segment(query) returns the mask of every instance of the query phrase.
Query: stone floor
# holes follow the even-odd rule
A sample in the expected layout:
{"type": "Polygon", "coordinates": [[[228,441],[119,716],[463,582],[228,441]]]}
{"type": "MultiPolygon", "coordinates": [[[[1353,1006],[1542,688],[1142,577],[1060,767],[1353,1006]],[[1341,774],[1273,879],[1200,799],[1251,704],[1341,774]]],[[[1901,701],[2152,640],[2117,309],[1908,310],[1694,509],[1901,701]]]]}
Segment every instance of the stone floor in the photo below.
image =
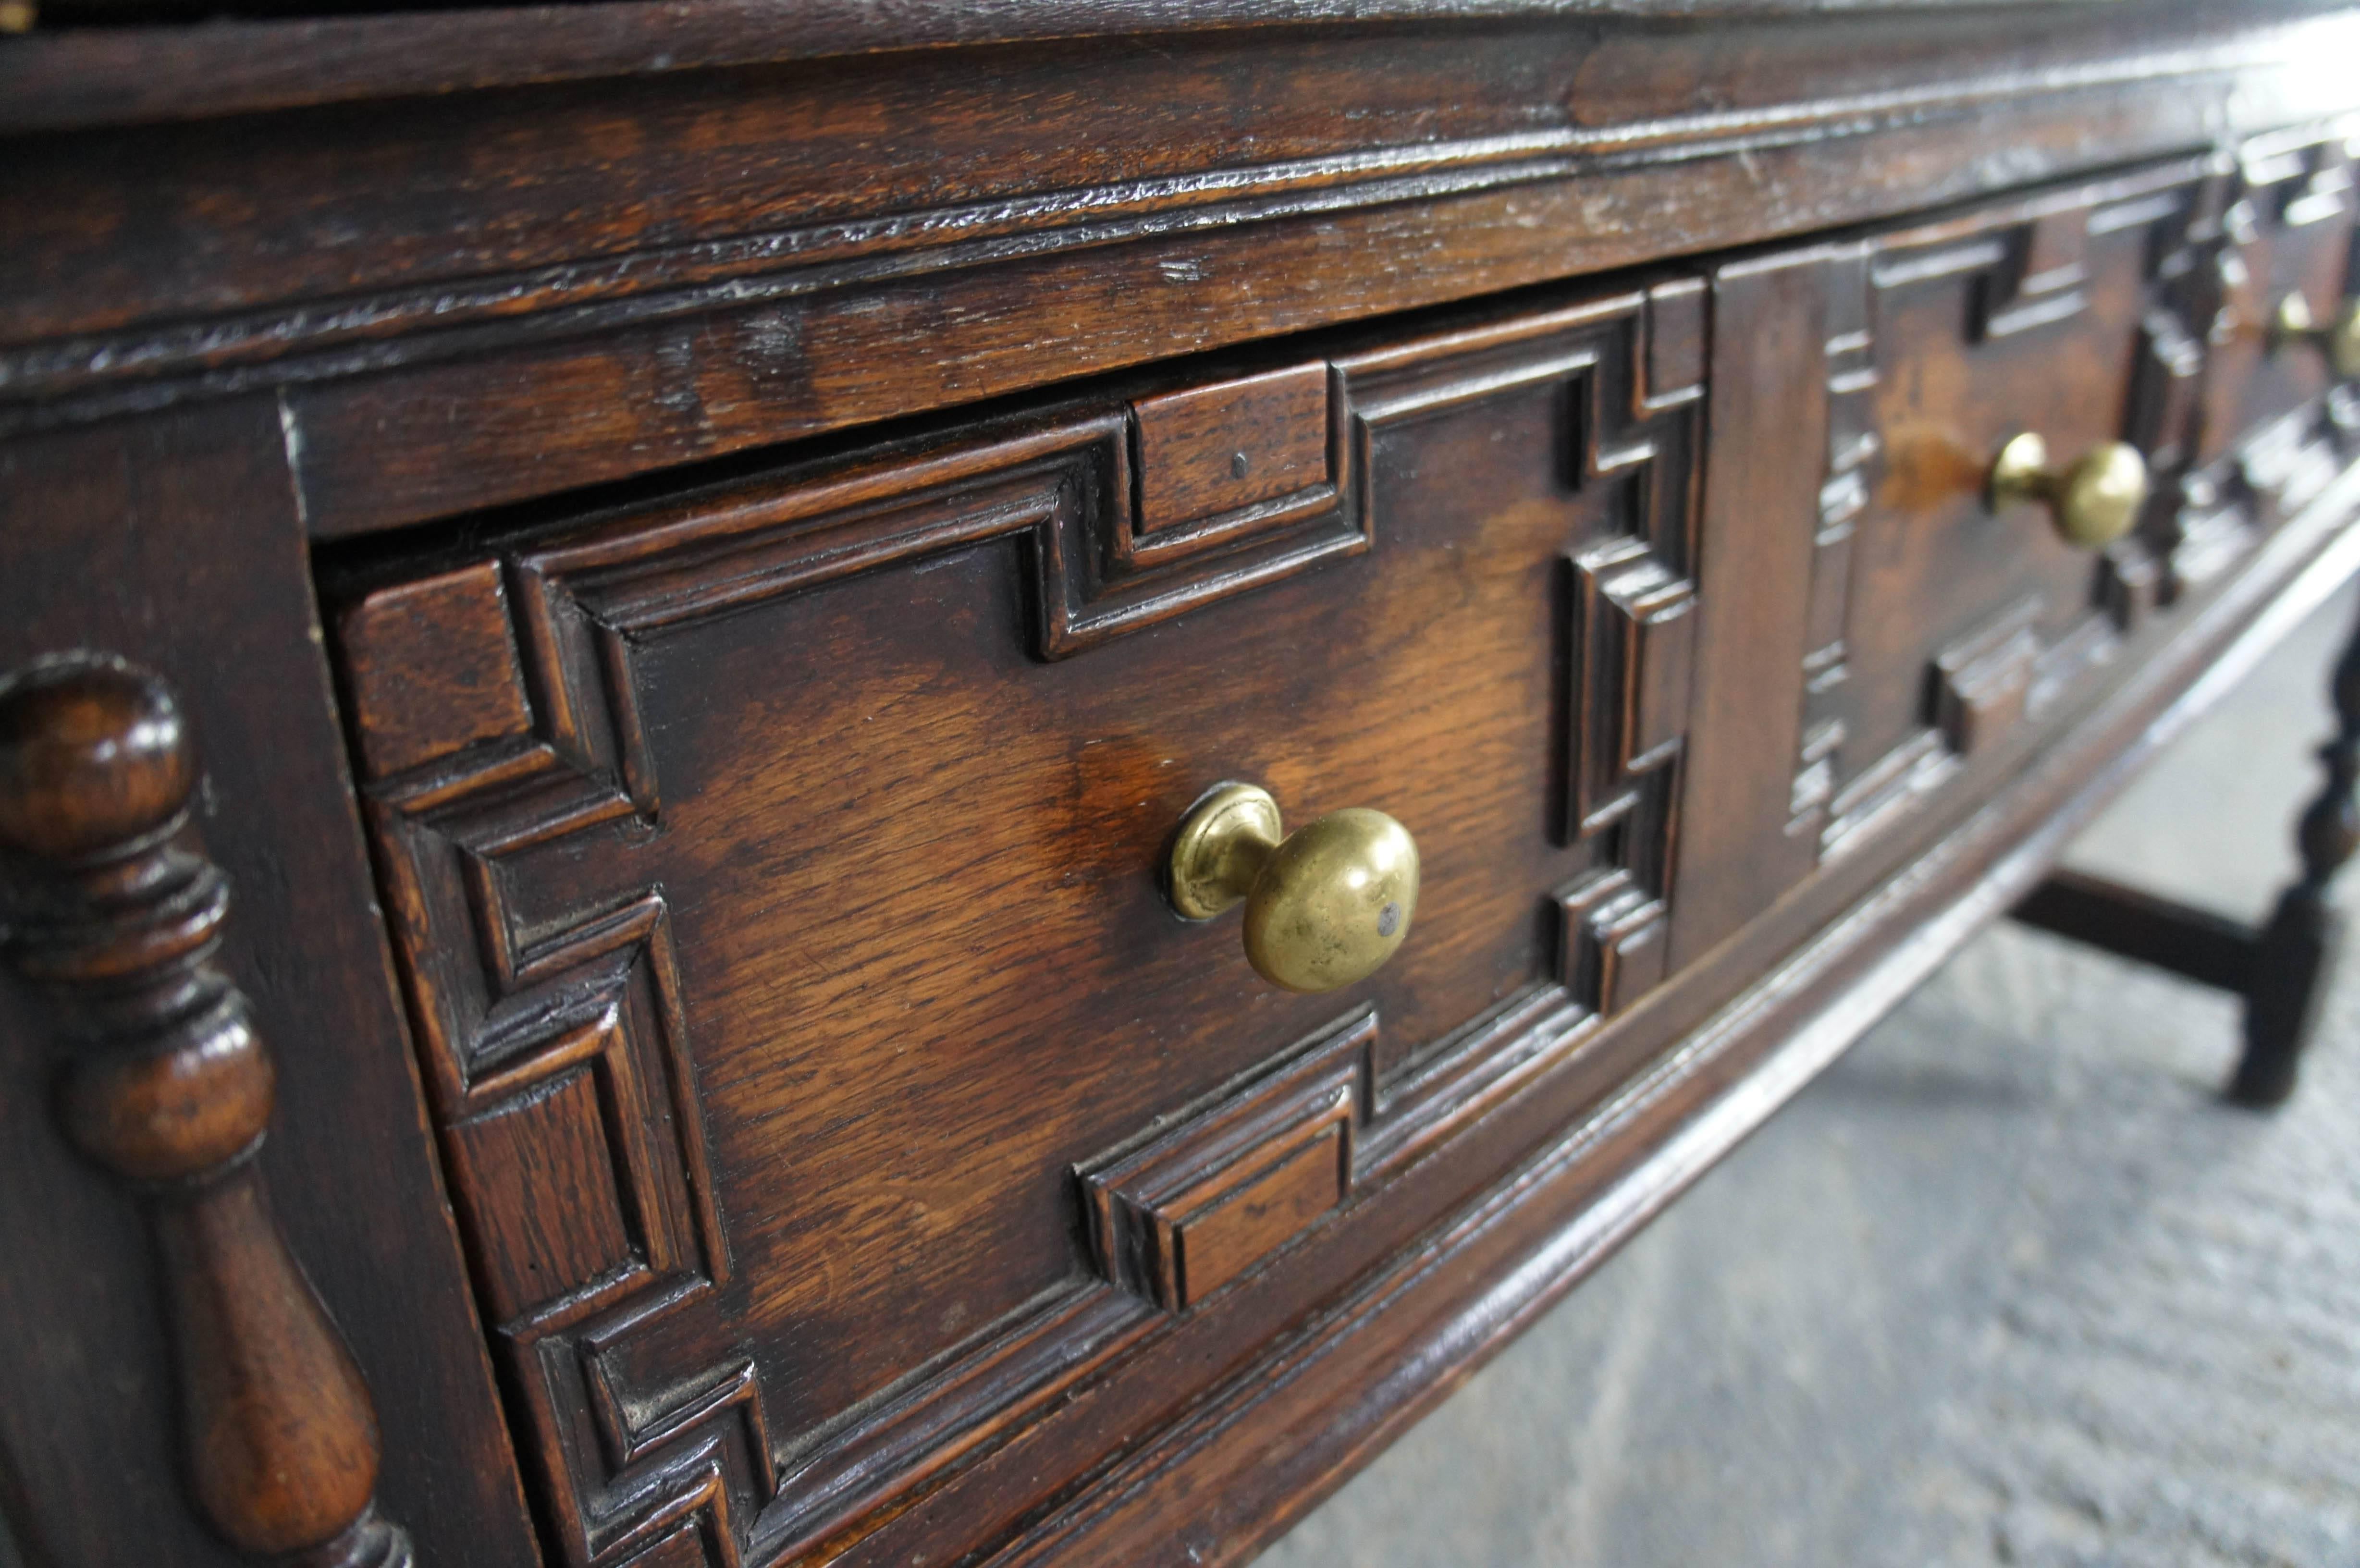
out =
{"type": "MultiPolygon", "coordinates": [[[[2274,1116],[2228,1108],[2214,1094],[2234,1054],[2235,1005],[2201,988],[2015,927],[1984,934],[1616,1259],[1262,1559],[1259,1568],[1655,1568],[1958,1564],[2360,1566],[2360,962],[2347,966],[2296,1102],[2274,1116]]],[[[2292,868],[2287,828],[2316,780],[2303,745],[2326,730],[2322,677],[2355,609],[2340,595],[2109,812],[2069,856],[2073,863],[2241,914],[2258,915],[2292,868]]]]}

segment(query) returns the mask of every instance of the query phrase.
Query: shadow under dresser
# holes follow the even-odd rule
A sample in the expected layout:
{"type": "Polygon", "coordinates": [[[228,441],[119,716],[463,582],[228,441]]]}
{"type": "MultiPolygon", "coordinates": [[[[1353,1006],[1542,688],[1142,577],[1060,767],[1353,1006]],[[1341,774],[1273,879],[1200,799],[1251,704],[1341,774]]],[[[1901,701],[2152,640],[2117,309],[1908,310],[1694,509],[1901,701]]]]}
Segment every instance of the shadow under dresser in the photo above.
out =
{"type": "Polygon", "coordinates": [[[2012,911],[2244,995],[2243,1101],[2286,1096],[2337,931],[2322,891],[2360,838],[2360,652],[2346,659],[2301,881],[2259,931],[2047,868],[2100,803],[2360,564],[2360,14],[2323,5],[1729,3],[610,0],[538,9],[210,11],[58,0],[0,9],[0,1562],[517,1565],[1208,1563],[1247,1560],[1639,1228],[1985,922],[2012,911]]]}

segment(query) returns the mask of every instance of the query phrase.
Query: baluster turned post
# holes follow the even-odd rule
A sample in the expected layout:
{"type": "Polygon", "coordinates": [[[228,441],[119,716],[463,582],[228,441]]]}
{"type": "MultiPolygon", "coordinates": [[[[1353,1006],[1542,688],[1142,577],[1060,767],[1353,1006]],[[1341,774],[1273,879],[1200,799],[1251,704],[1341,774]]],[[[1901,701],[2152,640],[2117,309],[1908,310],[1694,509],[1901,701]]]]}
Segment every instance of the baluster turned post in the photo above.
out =
{"type": "Polygon", "coordinates": [[[66,1051],[60,1115],[72,1142],[137,1196],[155,1241],[178,1386],[185,1480],[205,1519],[245,1554],[315,1568],[396,1568],[412,1560],[408,1537],[375,1510],[379,1435],[368,1391],[344,1345],[286,1247],[257,1159],[273,1106],[274,1070],[242,995],[214,963],[229,898],[225,877],[196,848],[187,818],[197,771],[177,703],[162,681],[115,658],[78,653],[42,659],[0,679],[0,846],[14,965],[44,996],[66,1051]]]}
{"type": "Polygon", "coordinates": [[[2284,1102],[2295,1085],[2300,1055],[2315,1027],[2341,932],[2341,921],[2325,897],[2332,878],[2360,847],[2360,630],[2356,630],[2335,667],[2330,686],[2338,725],[2336,735],[2319,753],[2328,773],[2325,786],[2300,819],[2297,835],[2303,868],[2300,878],[2285,891],[2260,937],[2247,994],[2245,1050],[2228,1093],[2244,1105],[2268,1105],[2284,1102]]]}

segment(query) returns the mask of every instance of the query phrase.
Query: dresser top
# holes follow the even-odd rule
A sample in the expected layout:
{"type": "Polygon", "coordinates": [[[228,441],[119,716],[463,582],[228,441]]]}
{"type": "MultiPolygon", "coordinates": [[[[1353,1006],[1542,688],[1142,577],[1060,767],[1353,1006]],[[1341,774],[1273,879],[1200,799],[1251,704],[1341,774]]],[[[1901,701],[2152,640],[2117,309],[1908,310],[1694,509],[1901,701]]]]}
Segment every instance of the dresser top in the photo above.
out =
{"type": "Polygon", "coordinates": [[[273,397],[313,533],[348,537],[475,514],[822,436],[923,418],[1218,350],[1247,374],[1289,336],[1957,203],[2034,182],[2111,177],[2146,159],[2276,158],[2274,136],[2354,138],[2344,76],[2360,11],[2277,0],[2232,13],[2199,0],[1991,8],[1938,2],[1868,9],[1789,0],[1010,0],[989,5],[700,1],[46,28],[0,42],[0,135],[14,130],[5,199],[17,262],[0,304],[0,437],[226,397],[273,397]]]}
{"type": "MultiPolygon", "coordinates": [[[[34,33],[0,40],[0,133],[163,121],[508,86],[631,77],[919,49],[1229,31],[1615,24],[1683,30],[1779,20],[1870,27],[1882,18],[1994,9],[2121,13],[2126,48],[2169,18],[2206,14],[2208,8],[2146,0],[666,0],[457,9],[339,6],[334,0],[295,0],[267,16],[221,16],[224,7],[169,1],[131,7],[119,0],[49,0],[34,33]],[[76,26],[180,9],[210,14],[199,21],[143,26],[76,26]]],[[[2237,7],[2244,21],[2337,9],[2324,0],[2261,0],[2237,7]]]]}

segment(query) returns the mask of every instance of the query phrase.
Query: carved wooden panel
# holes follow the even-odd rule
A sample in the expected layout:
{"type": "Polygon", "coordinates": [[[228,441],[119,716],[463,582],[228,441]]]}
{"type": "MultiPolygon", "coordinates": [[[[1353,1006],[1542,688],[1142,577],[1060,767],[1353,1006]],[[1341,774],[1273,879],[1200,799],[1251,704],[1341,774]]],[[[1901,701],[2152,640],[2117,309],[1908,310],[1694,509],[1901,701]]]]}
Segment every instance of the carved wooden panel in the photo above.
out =
{"type": "Polygon", "coordinates": [[[1732,263],[1715,276],[1713,488],[1704,500],[1707,565],[1754,585],[1752,599],[1713,598],[1699,621],[1694,777],[1686,787],[1702,842],[1683,868],[1673,959],[1684,964],[1740,930],[1825,863],[1865,850],[1937,800],[1954,800],[2139,659],[2142,636],[2244,555],[2286,509],[2311,495],[2360,425],[2360,402],[2328,386],[2316,348],[2267,345],[2256,326],[2264,298],[2300,289],[2322,319],[2353,276],[2351,147],[2312,130],[1938,220],[1732,263]],[[2126,441],[2145,453],[2154,490],[2133,532],[2096,553],[2069,548],[2038,506],[1990,511],[1983,492],[1999,446],[2025,430],[2039,432],[2060,464],[2103,441],[2126,441]],[[1783,670],[1764,650],[1795,648],[1783,670]]]}
{"type": "Polygon", "coordinates": [[[1691,661],[1703,290],[1687,281],[1568,305],[1473,315],[1409,342],[1345,342],[1118,402],[1076,402],[823,463],[774,467],[505,536],[458,530],[411,557],[330,562],[340,660],[399,959],[452,1183],[556,1557],[573,1564],[822,1560],[1223,1287],[1242,1281],[1548,1068],[1661,976],[1691,661]],[[1296,815],[1363,801],[1394,811],[1418,836],[1426,869],[1417,935],[1373,982],[1328,999],[1273,993],[1245,969],[1232,922],[1179,923],[1153,882],[1165,836],[1206,783],[1229,776],[1267,781],[1296,815]]]}
{"type": "MultiPolygon", "coordinates": [[[[1557,976],[1590,1011],[1608,1018],[1663,977],[1678,765],[1689,705],[1698,594],[1692,571],[1695,468],[1658,464],[1653,446],[1617,449],[1600,464],[1639,491],[1633,507],[1643,522],[1632,533],[1610,535],[1573,557],[1573,649],[1567,831],[1576,840],[1612,834],[1613,853],[1557,893],[1560,938],[1557,976]]],[[[1701,279],[1659,286],[1649,293],[1649,409],[1673,409],[1701,390],[1705,296],[1701,279]]]]}

